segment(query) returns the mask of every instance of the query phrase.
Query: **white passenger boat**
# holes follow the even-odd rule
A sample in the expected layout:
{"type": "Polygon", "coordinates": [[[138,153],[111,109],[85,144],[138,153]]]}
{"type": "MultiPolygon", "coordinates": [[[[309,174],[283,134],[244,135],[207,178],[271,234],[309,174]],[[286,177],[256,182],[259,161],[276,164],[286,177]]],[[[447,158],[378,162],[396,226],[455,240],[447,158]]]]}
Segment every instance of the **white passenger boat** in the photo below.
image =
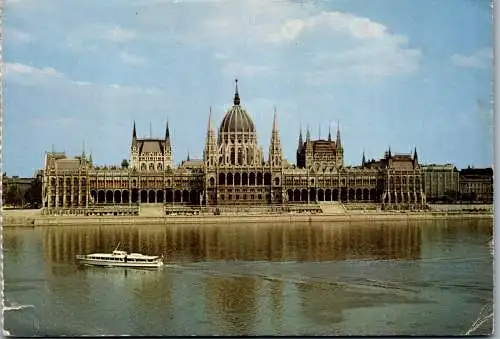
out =
{"type": "Polygon", "coordinates": [[[160,256],[152,256],[135,253],[128,254],[127,252],[116,249],[110,254],[108,253],[96,253],[84,255],[77,255],[76,258],[82,264],[98,266],[118,267],[153,268],[160,268],[163,264],[163,258],[160,256]]]}

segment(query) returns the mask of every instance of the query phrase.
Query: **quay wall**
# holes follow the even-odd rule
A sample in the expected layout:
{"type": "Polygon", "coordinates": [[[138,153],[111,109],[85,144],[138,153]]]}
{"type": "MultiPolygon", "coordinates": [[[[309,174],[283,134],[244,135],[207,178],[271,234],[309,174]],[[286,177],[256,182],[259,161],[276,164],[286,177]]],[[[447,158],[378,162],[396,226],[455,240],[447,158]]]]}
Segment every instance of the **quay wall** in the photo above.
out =
{"type": "Polygon", "coordinates": [[[4,211],[2,226],[33,226],[72,225],[138,225],[142,224],[149,225],[188,224],[255,223],[276,223],[299,222],[339,222],[362,221],[400,221],[434,219],[457,219],[488,218],[493,219],[493,213],[482,212],[474,213],[452,212],[390,212],[368,211],[354,211],[344,214],[275,214],[242,216],[244,215],[209,215],[152,217],[140,216],[46,216],[34,214],[28,215],[21,213],[7,213],[10,211],[4,211]]]}

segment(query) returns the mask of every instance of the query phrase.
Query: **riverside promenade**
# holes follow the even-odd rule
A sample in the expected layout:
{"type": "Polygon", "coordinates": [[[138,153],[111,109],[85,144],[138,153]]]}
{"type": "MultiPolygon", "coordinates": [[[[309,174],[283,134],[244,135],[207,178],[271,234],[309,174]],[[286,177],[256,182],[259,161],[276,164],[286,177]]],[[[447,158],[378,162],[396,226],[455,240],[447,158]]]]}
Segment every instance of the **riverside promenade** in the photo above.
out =
{"type": "Polygon", "coordinates": [[[356,209],[347,209],[342,213],[331,213],[305,214],[282,213],[251,215],[234,214],[216,215],[195,215],[191,216],[167,215],[161,216],[142,213],[138,216],[83,216],[79,215],[71,216],[66,215],[60,216],[52,216],[42,215],[41,210],[4,210],[2,217],[2,226],[6,227],[13,226],[32,226],[71,225],[137,225],[141,224],[150,225],[185,224],[262,223],[320,222],[378,221],[395,221],[437,219],[455,219],[494,218],[493,205],[433,205],[429,211],[379,211],[356,209]]]}

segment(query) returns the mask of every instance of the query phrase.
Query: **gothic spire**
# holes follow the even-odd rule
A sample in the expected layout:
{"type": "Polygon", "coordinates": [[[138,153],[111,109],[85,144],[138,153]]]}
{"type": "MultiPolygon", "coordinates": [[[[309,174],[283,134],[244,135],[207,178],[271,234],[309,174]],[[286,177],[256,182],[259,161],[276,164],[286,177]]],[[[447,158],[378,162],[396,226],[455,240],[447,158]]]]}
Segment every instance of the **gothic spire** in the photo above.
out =
{"type": "Polygon", "coordinates": [[[388,157],[391,158],[392,158],[391,149],[390,144],[389,146],[388,153],[388,157]]]}
{"type": "Polygon", "coordinates": [[[362,162],[362,166],[364,167],[366,162],[365,157],[365,152],[363,148],[362,162]]]}
{"type": "Polygon", "coordinates": [[[418,156],[417,151],[415,146],[414,151],[413,160],[416,161],[418,161],[418,156]]]}
{"type": "Polygon", "coordinates": [[[306,135],[306,142],[309,142],[310,140],[310,131],[309,126],[307,126],[306,135]]]}
{"type": "Polygon", "coordinates": [[[272,132],[274,133],[278,131],[277,124],[277,118],[276,107],[274,107],[274,112],[273,121],[272,132]]]}
{"type": "Polygon", "coordinates": [[[83,141],[82,146],[82,154],[81,158],[84,159],[86,158],[85,151],[85,141],[83,141]]]}
{"type": "Polygon", "coordinates": [[[299,137],[298,143],[298,147],[297,149],[299,152],[302,148],[304,143],[303,140],[302,132],[302,128],[300,128],[299,137]]]}
{"type": "Polygon", "coordinates": [[[328,129],[328,141],[331,142],[331,128],[329,124],[328,129]]]}
{"type": "Polygon", "coordinates": [[[233,101],[234,105],[240,105],[240,99],[238,89],[238,79],[235,79],[235,92],[234,99],[233,101]]]}
{"type": "Polygon", "coordinates": [[[210,105],[209,114],[207,130],[207,135],[209,135],[211,133],[212,129],[212,108],[210,105]]]}
{"type": "Polygon", "coordinates": [[[137,137],[136,132],[136,128],[135,121],[134,119],[133,128],[133,139],[136,139],[137,137]]]}
{"type": "Polygon", "coordinates": [[[339,147],[341,144],[340,129],[340,123],[338,120],[337,131],[336,139],[336,143],[339,147]]]}
{"type": "Polygon", "coordinates": [[[166,123],[165,137],[165,141],[169,141],[170,139],[169,126],[168,119],[166,123]]]}

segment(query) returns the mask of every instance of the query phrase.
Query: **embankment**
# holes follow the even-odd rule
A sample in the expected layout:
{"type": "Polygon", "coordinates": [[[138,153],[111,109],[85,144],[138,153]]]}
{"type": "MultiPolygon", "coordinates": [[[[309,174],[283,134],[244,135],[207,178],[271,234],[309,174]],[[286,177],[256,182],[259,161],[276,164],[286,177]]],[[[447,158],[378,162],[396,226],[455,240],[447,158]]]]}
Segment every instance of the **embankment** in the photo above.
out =
{"type": "Polygon", "coordinates": [[[368,211],[353,211],[343,214],[275,214],[246,216],[242,215],[217,215],[175,216],[156,217],[134,216],[44,216],[38,211],[20,211],[8,210],[3,212],[3,226],[33,226],[70,225],[127,225],[154,224],[158,225],[179,224],[209,224],[232,223],[261,223],[306,222],[339,222],[362,221],[396,221],[438,219],[493,218],[493,213],[485,212],[462,212],[458,211],[448,212],[390,212],[368,211]]]}

